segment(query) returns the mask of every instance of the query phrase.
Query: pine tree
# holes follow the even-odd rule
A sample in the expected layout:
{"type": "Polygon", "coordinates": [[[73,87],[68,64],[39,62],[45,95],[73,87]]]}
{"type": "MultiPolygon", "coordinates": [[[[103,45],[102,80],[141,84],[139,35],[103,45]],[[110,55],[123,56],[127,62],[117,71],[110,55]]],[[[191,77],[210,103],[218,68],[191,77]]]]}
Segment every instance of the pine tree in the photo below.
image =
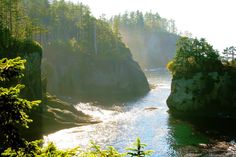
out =
{"type": "Polygon", "coordinates": [[[38,105],[41,101],[29,101],[25,99],[20,98],[20,90],[25,86],[21,84],[17,84],[16,86],[12,86],[13,82],[15,82],[23,76],[24,64],[26,61],[19,57],[14,59],[9,59],[5,58],[0,61],[0,83],[2,87],[0,87],[0,146],[0,150],[3,150],[9,147],[13,149],[17,149],[20,147],[24,146],[26,141],[22,138],[19,132],[19,128],[23,127],[28,128],[28,123],[32,122],[32,121],[27,114],[32,108],[34,106],[38,105]]]}

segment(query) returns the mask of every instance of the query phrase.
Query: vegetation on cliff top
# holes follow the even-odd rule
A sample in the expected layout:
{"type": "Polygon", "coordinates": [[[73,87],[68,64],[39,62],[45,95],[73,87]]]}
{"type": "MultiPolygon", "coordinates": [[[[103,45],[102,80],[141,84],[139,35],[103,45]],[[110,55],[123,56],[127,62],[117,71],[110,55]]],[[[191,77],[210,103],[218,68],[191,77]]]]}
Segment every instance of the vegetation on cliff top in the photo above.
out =
{"type": "Polygon", "coordinates": [[[182,37],[178,40],[177,44],[176,55],[173,60],[168,63],[167,67],[171,72],[174,77],[188,77],[198,72],[211,72],[218,71],[222,70],[223,66],[220,56],[217,50],[213,49],[213,45],[212,47],[205,39],[201,39],[199,40],[186,37],[182,37]]]}
{"type": "Polygon", "coordinates": [[[123,43],[118,35],[112,29],[107,22],[103,18],[97,19],[91,15],[90,9],[86,6],[81,3],[76,4],[62,0],[49,2],[50,1],[46,0],[40,2],[36,2],[33,0],[23,0],[23,4],[25,7],[25,13],[31,20],[33,24],[41,28],[40,30],[34,32],[32,38],[36,40],[42,44],[45,48],[45,53],[51,53],[56,54],[55,50],[48,51],[46,46],[55,45],[65,45],[68,47],[66,53],[73,51],[75,53],[85,53],[91,55],[111,55],[115,53],[119,54],[128,53],[130,52],[123,43]]]}
{"type": "MultiPolygon", "coordinates": [[[[97,19],[91,15],[89,8],[81,3],[76,4],[64,1],[64,0],[50,2],[47,0],[37,2],[33,0],[22,0],[10,1],[0,0],[0,7],[2,8],[0,11],[0,28],[1,32],[0,36],[2,41],[0,45],[1,50],[2,50],[14,53],[6,49],[12,45],[19,45],[13,50],[20,52],[19,48],[24,48],[20,43],[14,44],[14,42],[23,40],[32,41],[32,39],[37,41],[45,48],[46,52],[55,54],[55,51],[47,51],[47,46],[55,44],[58,45],[66,45],[69,52],[63,52],[67,54],[71,51],[77,53],[95,54],[94,55],[130,54],[129,50],[121,40],[117,33],[115,33],[104,18],[97,19]]],[[[29,48],[28,51],[32,51],[29,48]]]]}

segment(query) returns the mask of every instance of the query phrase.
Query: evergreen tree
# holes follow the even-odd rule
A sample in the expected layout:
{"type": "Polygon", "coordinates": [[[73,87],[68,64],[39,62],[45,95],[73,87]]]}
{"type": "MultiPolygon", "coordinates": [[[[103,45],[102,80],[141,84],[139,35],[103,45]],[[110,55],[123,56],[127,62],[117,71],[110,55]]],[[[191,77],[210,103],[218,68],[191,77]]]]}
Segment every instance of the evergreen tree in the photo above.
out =
{"type": "Polygon", "coordinates": [[[27,114],[32,108],[34,106],[38,105],[41,101],[29,101],[25,99],[20,98],[20,91],[25,85],[18,84],[12,87],[13,82],[17,82],[16,79],[20,79],[23,75],[22,71],[24,70],[24,63],[27,62],[18,57],[14,59],[7,59],[5,58],[0,60],[0,79],[1,83],[0,92],[0,148],[3,150],[9,147],[13,149],[17,149],[25,145],[25,140],[21,137],[19,132],[19,128],[23,127],[28,128],[28,123],[32,121],[27,114]]]}
{"type": "Polygon", "coordinates": [[[231,61],[229,60],[234,61],[235,60],[236,52],[236,47],[232,46],[225,48],[223,52],[225,60],[227,61],[231,61]]]}

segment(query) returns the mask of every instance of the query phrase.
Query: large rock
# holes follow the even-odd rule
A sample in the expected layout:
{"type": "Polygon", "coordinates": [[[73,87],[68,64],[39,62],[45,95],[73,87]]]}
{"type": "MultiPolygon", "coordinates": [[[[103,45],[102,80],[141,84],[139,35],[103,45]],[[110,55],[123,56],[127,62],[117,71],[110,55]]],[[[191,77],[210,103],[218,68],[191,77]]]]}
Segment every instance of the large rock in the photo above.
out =
{"type": "Polygon", "coordinates": [[[59,66],[61,65],[56,63],[59,61],[52,62],[48,62],[46,67],[48,79],[47,87],[49,92],[54,94],[58,96],[66,96],[76,98],[82,97],[85,98],[111,97],[130,96],[137,96],[145,94],[149,91],[149,85],[145,76],[139,65],[133,60],[131,56],[127,57],[107,57],[97,56],[93,57],[86,55],[73,56],[73,53],[72,56],[57,56],[58,59],[63,58],[63,62],[64,66],[59,66]]]}
{"type": "Polygon", "coordinates": [[[231,114],[231,116],[236,113],[236,87],[235,83],[234,83],[236,79],[235,70],[231,70],[233,71],[218,72],[202,73],[198,73],[194,74],[191,78],[173,78],[171,86],[171,93],[167,100],[167,104],[170,110],[171,111],[177,113],[183,113],[191,115],[214,115],[212,116],[219,115],[226,115],[231,114]]]}
{"type": "Polygon", "coordinates": [[[33,123],[30,123],[28,129],[24,129],[23,132],[24,137],[28,139],[33,140],[39,139],[48,134],[63,129],[68,128],[85,125],[97,123],[102,122],[99,120],[95,119],[91,116],[87,115],[81,111],[77,110],[73,104],[66,102],[63,101],[59,99],[55,96],[52,96],[48,94],[46,94],[46,96],[44,100],[40,105],[40,107],[38,107],[30,113],[30,118],[33,119],[33,123]]]}

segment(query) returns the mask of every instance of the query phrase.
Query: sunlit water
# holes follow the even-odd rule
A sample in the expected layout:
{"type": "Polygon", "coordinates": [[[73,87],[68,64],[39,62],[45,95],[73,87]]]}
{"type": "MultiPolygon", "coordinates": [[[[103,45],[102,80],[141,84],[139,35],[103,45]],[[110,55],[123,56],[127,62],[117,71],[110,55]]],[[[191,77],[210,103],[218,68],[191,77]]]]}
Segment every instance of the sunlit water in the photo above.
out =
{"type": "Polygon", "coordinates": [[[167,71],[160,69],[155,69],[147,72],[147,76],[150,84],[154,85],[154,87],[146,96],[127,103],[116,105],[112,105],[108,107],[102,107],[98,105],[95,106],[90,103],[79,103],[76,107],[85,113],[101,120],[101,123],[61,130],[55,133],[45,136],[45,141],[52,141],[60,148],[69,148],[77,146],[87,146],[91,140],[92,140],[104,147],[105,146],[112,145],[120,151],[124,151],[124,148],[130,145],[137,137],[141,137],[141,141],[148,144],[147,148],[155,151],[154,156],[176,156],[177,148],[182,145],[193,145],[207,142],[207,138],[203,135],[194,130],[192,126],[186,122],[180,121],[171,117],[168,112],[168,108],[166,104],[166,100],[170,92],[171,75],[167,71]]]}

